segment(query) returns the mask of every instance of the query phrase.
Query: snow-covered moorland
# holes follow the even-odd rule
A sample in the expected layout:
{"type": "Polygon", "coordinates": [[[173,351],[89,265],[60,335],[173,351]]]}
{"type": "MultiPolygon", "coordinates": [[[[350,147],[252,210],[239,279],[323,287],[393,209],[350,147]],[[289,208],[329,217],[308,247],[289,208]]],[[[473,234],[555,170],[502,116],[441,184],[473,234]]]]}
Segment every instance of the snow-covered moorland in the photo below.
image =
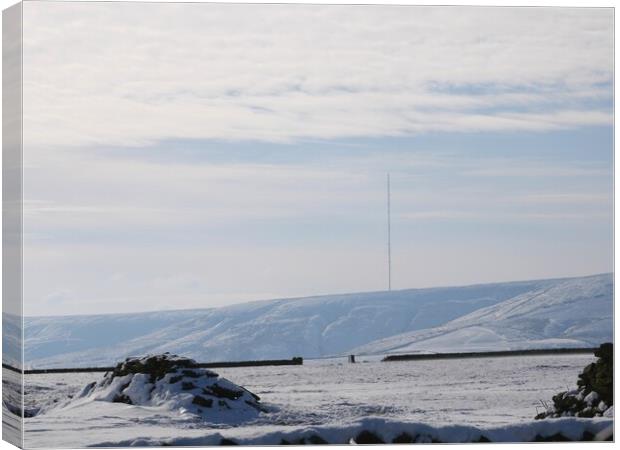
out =
{"type": "Polygon", "coordinates": [[[612,341],[613,283],[610,275],[569,279],[520,294],[510,299],[477,310],[450,321],[440,326],[396,335],[369,343],[352,350],[353,353],[392,353],[489,351],[562,347],[595,347],[604,342],[612,341]]]}
{"type": "Polygon", "coordinates": [[[369,438],[361,432],[368,431],[388,443],[398,438],[418,441],[467,442],[489,439],[495,441],[530,441],[536,439],[551,439],[559,433],[570,439],[581,439],[584,435],[593,436],[613,424],[613,418],[605,417],[589,419],[569,418],[533,420],[542,407],[541,400],[547,400],[560,391],[576,385],[577,376],[594,358],[588,355],[554,355],[430,361],[381,362],[375,358],[362,357],[360,363],[348,364],[344,358],[308,361],[302,366],[228,368],[216,370],[220,375],[258,395],[267,410],[240,422],[220,421],[188,410],[145,402],[135,405],[102,401],[92,397],[63,402],[70,395],[77,396],[90,382],[103,380],[100,373],[26,375],[27,404],[32,408],[35,404],[46,405],[43,413],[26,420],[26,446],[31,447],[59,447],[153,445],[212,445],[230,441],[246,444],[279,444],[285,442],[313,442],[319,438],[330,443],[346,443],[369,438]]]}
{"type": "MultiPolygon", "coordinates": [[[[303,365],[217,368],[218,377],[203,369],[175,367],[147,375],[119,366],[111,373],[28,374],[25,379],[26,440],[26,447],[58,447],[164,445],[323,443],[520,441],[593,438],[613,425],[613,408],[595,410],[592,417],[546,417],[550,400],[562,392],[574,392],[579,373],[594,360],[594,355],[561,354],[446,360],[382,362],[382,357],[389,353],[447,352],[569,347],[594,347],[613,339],[613,280],[610,274],[577,278],[263,301],[216,309],[96,316],[27,318],[25,323],[26,367],[110,366],[130,355],[174,353],[203,362],[209,361],[305,357],[303,365]],[[341,355],[355,352],[358,363],[349,365],[341,355]]],[[[14,405],[4,404],[5,422],[10,415],[14,405]]],[[[584,409],[595,404],[586,400],[584,392],[584,409]]]]}
{"type": "Polygon", "coordinates": [[[404,290],[262,301],[211,309],[94,316],[30,317],[25,319],[25,366],[36,368],[59,367],[109,366],[129,356],[170,352],[202,361],[250,360],[301,357],[310,358],[356,353],[370,353],[422,351],[469,351],[559,347],[595,347],[612,339],[612,303],[613,281],[611,274],[576,278],[502,283],[459,287],[404,290]]]}

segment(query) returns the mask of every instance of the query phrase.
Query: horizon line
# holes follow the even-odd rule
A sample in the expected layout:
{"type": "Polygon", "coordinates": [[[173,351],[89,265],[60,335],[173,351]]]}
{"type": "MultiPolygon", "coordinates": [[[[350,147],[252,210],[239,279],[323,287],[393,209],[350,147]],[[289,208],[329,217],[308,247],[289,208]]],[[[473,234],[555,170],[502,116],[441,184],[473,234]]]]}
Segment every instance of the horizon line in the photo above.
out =
{"type": "MultiPolygon", "coordinates": [[[[384,293],[388,295],[396,294],[405,291],[416,291],[440,289],[447,289],[466,288],[479,286],[518,283],[534,282],[555,281],[611,275],[613,276],[615,272],[613,270],[608,272],[600,272],[586,275],[550,277],[496,281],[490,282],[479,282],[459,285],[455,284],[431,286],[427,287],[414,287],[389,290],[355,291],[331,294],[327,293],[303,296],[281,297],[266,298],[239,302],[221,306],[172,309],[149,310],[130,312],[97,313],[44,315],[21,315],[22,319],[66,318],[73,317],[123,316],[160,313],[177,313],[199,311],[214,310],[255,303],[278,301],[297,301],[301,300],[340,296],[350,296],[362,294],[377,294],[384,293]]],[[[3,317],[5,316],[21,317],[20,316],[3,311],[3,317]]]]}

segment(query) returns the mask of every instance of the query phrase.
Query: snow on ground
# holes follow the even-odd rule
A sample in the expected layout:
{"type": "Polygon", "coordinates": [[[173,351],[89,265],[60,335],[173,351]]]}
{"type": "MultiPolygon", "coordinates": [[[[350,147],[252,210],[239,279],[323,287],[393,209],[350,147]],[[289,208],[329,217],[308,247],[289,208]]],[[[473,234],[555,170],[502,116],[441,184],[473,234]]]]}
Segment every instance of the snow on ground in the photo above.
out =
{"type": "Polygon", "coordinates": [[[220,445],[223,439],[242,445],[276,445],[284,443],[304,443],[337,444],[370,443],[430,443],[434,442],[453,443],[467,443],[484,441],[501,442],[529,442],[539,439],[551,438],[558,433],[570,440],[581,440],[586,432],[595,436],[606,436],[613,422],[610,420],[558,419],[552,422],[534,422],[502,426],[478,427],[454,425],[434,426],[412,422],[402,422],[378,418],[367,418],[345,425],[305,427],[290,430],[280,429],[265,433],[249,429],[243,430],[237,435],[224,432],[216,432],[203,436],[193,437],[159,438],[147,437],[118,441],[106,441],[96,445],[106,447],[125,446],[206,446],[220,445]],[[377,441],[362,441],[362,436],[369,431],[377,441]]]}
{"type": "MultiPolygon", "coordinates": [[[[170,352],[202,361],[218,361],[286,358],[301,356],[306,358],[345,354],[354,348],[399,334],[436,327],[468,314],[510,301],[539,298],[541,293],[564,295],[563,287],[571,280],[577,285],[590,286],[593,295],[603,294],[601,298],[575,298],[568,306],[574,320],[570,322],[564,315],[556,328],[550,313],[542,316],[551,319],[535,321],[537,303],[533,300],[523,322],[519,325],[517,316],[513,313],[514,324],[520,326],[517,334],[507,334],[503,328],[494,328],[492,315],[480,316],[478,332],[470,326],[471,336],[457,335],[438,346],[445,347],[465,340],[476,346],[503,345],[504,341],[517,340],[512,346],[520,345],[527,337],[525,326],[532,327],[531,336],[543,336],[531,345],[543,346],[597,344],[611,340],[612,307],[611,292],[612,276],[608,274],[582,278],[502,283],[471,286],[350,294],[254,302],[213,309],[93,316],[42,317],[25,319],[25,359],[28,367],[64,367],[109,366],[129,356],[170,352]]],[[[553,305],[545,300],[540,308],[553,305]]],[[[560,306],[550,312],[561,314],[560,306]]]]}
{"type": "MultiPolygon", "coordinates": [[[[374,358],[363,358],[358,364],[348,364],[342,359],[307,361],[301,366],[254,367],[217,369],[220,375],[259,395],[262,403],[270,407],[271,412],[263,413],[240,424],[216,423],[184,411],[97,401],[73,403],[71,407],[48,408],[43,414],[26,420],[26,447],[80,447],[90,445],[201,445],[218,444],[223,436],[241,443],[279,444],[282,438],[291,441],[317,434],[330,442],[345,443],[364,429],[374,431],[387,441],[404,431],[423,440],[434,438],[449,442],[475,440],[481,434],[494,440],[511,441],[529,440],[538,435],[549,436],[558,432],[579,435],[585,430],[595,433],[610,425],[614,419],[559,419],[533,421],[542,400],[547,401],[556,393],[576,385],[577,375],[594,358],[585,354],[429,361],[381,362],[374,358]]],[[[71,391],[75,396],[86,384],[102,379],[101,373],[28,375],[26,379],[27,402],[31,404],[58,403],[71,391]]]]}
{"type": "Polygon", "coordinates": [[[437,352],[488,351],[523,349],[574,347],[595,347],[604,342],[611,342],[613,335],[613,279],[606,275],[569,279],[521,294],[511,299],[478,310],[453,320],[441,326],[397,335],[369,343],[352,350],[351,353],[402,353],[437,352]]]}
{"type": "Polygon", "coordinates": [[[4,440],[14,443],[21,443],[22,433],[21,421],[22,397],[22,381],[21,374],[13,371],[2,368],[2,436],[4,440]]]}

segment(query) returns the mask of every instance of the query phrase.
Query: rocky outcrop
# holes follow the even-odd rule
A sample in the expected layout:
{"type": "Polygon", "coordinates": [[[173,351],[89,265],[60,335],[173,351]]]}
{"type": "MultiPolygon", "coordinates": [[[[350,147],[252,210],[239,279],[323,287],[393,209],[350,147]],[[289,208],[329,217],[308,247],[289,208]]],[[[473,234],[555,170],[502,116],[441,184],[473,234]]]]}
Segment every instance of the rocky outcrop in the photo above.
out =
{"type": "Polygon", "coordinates": [[[167,354],[156,355],[139,358],[130,358],[119,364],[100,381],[86,386],[74,401],[94,400],[143,406],[159,407],[197,415],[213,421],[218,421],[235,422],[251,418],[267,410],[260,402],[260,398],[246,389],[233,383],[210,370],[202,368],[194,360],[167,354]]]}
{"type": "Polygon", "coordinates": [[[594,391],[599,400],[610,406],[613,405],[613,344],[607,343],[600,346],[600,348],[595,352],[595,356],[599,358],[597,361],[588,365],[579,376],[578,385],[584,392],[586,396],[594,391]]]}
{"type": "Polygon", "coordinates": [[[578,378],[578,389],[562,392],[552,397],[553,405],[549,406],[544,412],[538,414],[535,418],[540,419],[572,416],[581,417],[593,417],[602,416],[613,417],[613,344],[607,343],[602,345],[595,351],[596,361],[586,366],[578,378]]]}

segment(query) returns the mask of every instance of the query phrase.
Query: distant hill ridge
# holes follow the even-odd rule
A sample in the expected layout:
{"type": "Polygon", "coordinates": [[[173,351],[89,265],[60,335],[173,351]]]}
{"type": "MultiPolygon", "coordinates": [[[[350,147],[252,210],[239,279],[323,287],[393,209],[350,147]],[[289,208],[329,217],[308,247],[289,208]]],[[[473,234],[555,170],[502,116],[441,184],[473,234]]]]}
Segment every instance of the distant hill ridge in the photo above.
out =
{"type": "MultiPolygon", "coordinates": [[[[575,278],[498,283],[470,286],[403,290],[262,301],[201,310],[173,311],[89,316],[33,317],[25,319],[25,366],[35,368],[100,366],[112,364],[128,356],[170,352],[202,361],[277,359],[298,356],[309,358],[351,353],[367,353],[433,351],[466,351],[561,347],[591,347],[612,339],[613,279],[611,274],[575,278]]],[[[4,323],[11,322],[5,314],[4,323]]]]}
{"type": "Polygon", "coordinates": [[[597,345],[613,339],[613,279],[610,274],[588,277],[568,279],[518,295],[511,299],[477,310],[437,327],[400,334],[366,344],[353,350],[358,353],[396,353],[474,351],[491,351],[542,348],[585,347],[591,344],[597,345]]]}

